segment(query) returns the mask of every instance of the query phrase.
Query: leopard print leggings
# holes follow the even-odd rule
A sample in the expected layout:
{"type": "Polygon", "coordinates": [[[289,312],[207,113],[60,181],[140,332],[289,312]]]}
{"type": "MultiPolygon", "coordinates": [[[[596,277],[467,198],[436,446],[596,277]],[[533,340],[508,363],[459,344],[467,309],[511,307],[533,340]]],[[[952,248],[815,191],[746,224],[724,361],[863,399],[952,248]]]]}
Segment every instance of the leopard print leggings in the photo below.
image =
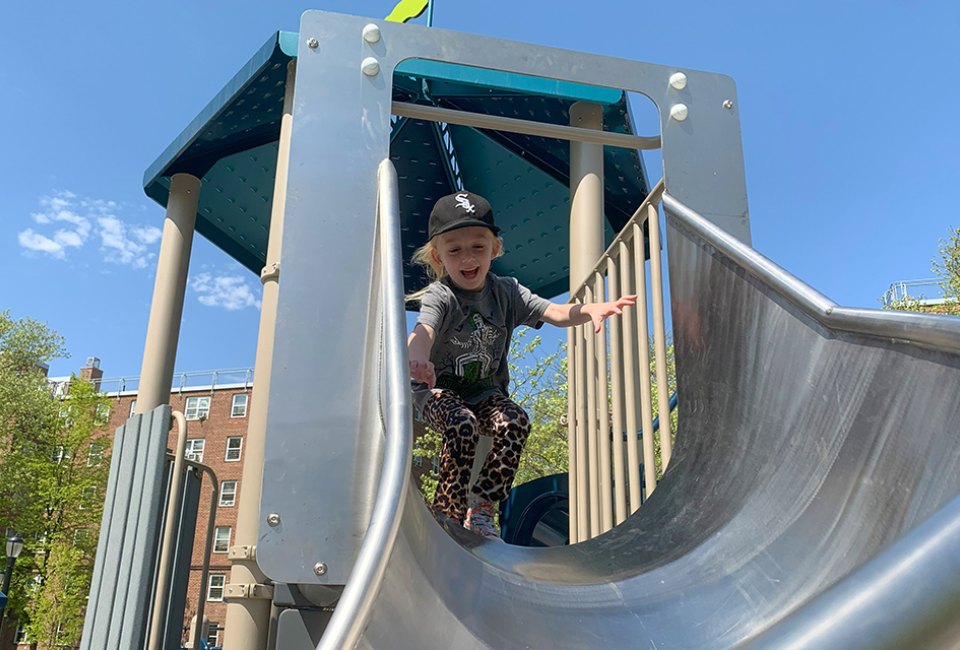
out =
{"type": "Polygon", "coordinates": [[[506,499],[513,482],[523,448],[530,431],[529,418],[523,409],[507,397],[496,393],[475,405],[467,405],[460,396],[448,389],[434,394],[424,405],[423,416],[425,424],[442,435],[443,445],[440,461],[439,480],[434,503],[435,508],[457,521],[463,522],[466,512],[467,490],[480,433],[492,437],[492,446],[472,490],[480,499],[496,502],[506,499]]]}

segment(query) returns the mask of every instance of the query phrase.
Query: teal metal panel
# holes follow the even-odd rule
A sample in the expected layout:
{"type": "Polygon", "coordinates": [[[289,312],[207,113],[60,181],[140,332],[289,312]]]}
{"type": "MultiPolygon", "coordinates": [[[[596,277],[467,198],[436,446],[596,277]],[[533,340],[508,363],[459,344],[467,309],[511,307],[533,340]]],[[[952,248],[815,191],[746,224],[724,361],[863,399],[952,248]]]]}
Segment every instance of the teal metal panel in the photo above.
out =
{"type": "MultiPolygon", "coordinates": [[[[481,68],[477,68],[443,62],[418,59],[403,61],[395,70],[395,74],[429,79],[439,82],[450,82],[444,87],[444,94],[450,94],[457,84],[471,86],[483,96],[496,91],[506,91],[519,94],[542,95],[607,104],[617,103],[623,95],[622,90],[560,81],[481,68]]],[[[473,92],[465,89],[466,93],[473,92]]]]}
{"type": "Polygon", "coordinates": [[[244,139],[252,137],[251,132],[257,127],[274,125],[274,129],[259,129],[273,132],[271,137],[263,135],[269,141],[278,139],[280,118],[286,77],[286,65],[296,54],[297,33],[275,32],[265,43],[147,169],[144,176],[144,188],[148,188],[162,176],[170,176],[179,171],[186,171],[201,176],[209,164],[209,159],[236,152],[244,139]]]}

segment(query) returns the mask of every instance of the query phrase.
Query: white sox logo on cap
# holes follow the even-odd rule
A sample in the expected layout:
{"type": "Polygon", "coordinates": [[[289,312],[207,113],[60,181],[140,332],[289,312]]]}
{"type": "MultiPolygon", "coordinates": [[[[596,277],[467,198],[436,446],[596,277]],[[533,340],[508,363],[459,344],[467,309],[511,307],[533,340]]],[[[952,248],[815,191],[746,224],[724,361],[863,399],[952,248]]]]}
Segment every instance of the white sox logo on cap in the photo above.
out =
{"type": "Polygon", "coordinates": [[[475,206],[469,201],[468,197],[469,195],[465,193],[457,194],[455,198],[458,205],[462,208],[468,213],[475,213],[475,206]]]}

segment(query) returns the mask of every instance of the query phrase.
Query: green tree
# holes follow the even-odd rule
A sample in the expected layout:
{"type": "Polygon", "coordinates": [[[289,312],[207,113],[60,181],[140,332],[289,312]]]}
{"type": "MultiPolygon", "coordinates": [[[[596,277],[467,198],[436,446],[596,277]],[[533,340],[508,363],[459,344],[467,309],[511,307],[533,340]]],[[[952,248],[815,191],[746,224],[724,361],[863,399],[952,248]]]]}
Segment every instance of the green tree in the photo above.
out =
{"type": "Polygon", "coordinates": [[[8,611],[25,620],[31,641],[45,646],[77,644],[83,617],[83,596],[88,592],[109,464],[109,438],[101,431],[108,418],[110,401],[89,382],[72,378],[66,397],[53,396],[45,375],[45,363],[66,355],[62,338],[45,325],[29,319],[13,320],[7,311],[0,314],[0,439],[6,451],[0,460],[0,502],[5,521],[25,538],[25,550],[17,562],[8,611]]]}
{"type": "MultiPolygon", "coordinates": [[[[522,328],[516,332],[511,345],[509,363],[513,389],[512,398],[526,409],[531,418],[531,432],[522,457],[515,484],[519,484],[538,477],[566,470],[567,464],[566,437],[566,361],[565,345],[550,353],[542,353],[540,336],[527,340],[528,329],[522,328]]],[[[426,427],[419,427],[413,450],[414,458],[431,462],[441,454],[442,442],[440,434],[426,427]]],[[[432,502],[438,479],[438,472],[432,468],[420,476],[420,490],[428,502],[432,502]]]]}
{"type": "Polygon", "coordinates": [[[944,315],[960,315],[960,253],[960,228],[951,228],[949,235],[946,240],[940,240],[938,249],[939,257],[932,260],[932,270],[936,275],[943,294],[946,298],[944,303],[935,305],[923,304],[922,298],[908,297],[892,305],[886,305],[885,309],[939,314],[944,315]]]}
{"type": "Polygon", "coordinates": [[[960,228],[952,228],[948,239],[940,241],[939,251],[940,259],[933,261],[933,270],[939,280],[944,296],[948,297],[947,302],[943,305],[941,313],[953,315],[960,315],[960,277],[960,228]]]}
{"type": "Polygon", "coordinates": [[[543,344],[540,335],[528,339],[529,330],[525,328],[517,332],[512,344],[509,364],[513,385],[513,399],[526,410],[530,418],[531,430],[521,458],[514,484],[518,485],[545,476],[568,470],[567,421],[567,362],[566,343],[561,343],[552,351],[542,350],[543,344]]]}

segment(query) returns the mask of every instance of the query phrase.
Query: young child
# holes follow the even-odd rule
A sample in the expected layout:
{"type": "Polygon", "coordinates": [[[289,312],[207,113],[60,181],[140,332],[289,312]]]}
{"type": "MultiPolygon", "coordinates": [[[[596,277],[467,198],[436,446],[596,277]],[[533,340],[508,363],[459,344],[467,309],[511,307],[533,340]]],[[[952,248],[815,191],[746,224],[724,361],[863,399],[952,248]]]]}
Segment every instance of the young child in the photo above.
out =
{"type": "Polygon", "coordinates": [[[543,322],[564,328],[592,321],[597,332],[605,319],[636,303],[636,296],[624,296],[615,301],[579,305],[553,303],[530,292],[515,279],[490,273],[491,262],[502,254],[503,247],[490,205],[483,197],[464,191],[439,199],[429,217],[428,242],[414,254],[413,260],[424,266],[433,283],[411,297],[421,299],[419,319],[408,341],[409,364],[418,419],[442,435],[443,445],[434,508],[482,537],[500,538],[494,522],[494,504],[508,496],[530,428],[527,413],[509,398],[508,351],[513,330],[519,325],[538,326],[543,322]],[[493,444],[471,491],[466,493],[480,434],[491,436],[493,444]]]}

